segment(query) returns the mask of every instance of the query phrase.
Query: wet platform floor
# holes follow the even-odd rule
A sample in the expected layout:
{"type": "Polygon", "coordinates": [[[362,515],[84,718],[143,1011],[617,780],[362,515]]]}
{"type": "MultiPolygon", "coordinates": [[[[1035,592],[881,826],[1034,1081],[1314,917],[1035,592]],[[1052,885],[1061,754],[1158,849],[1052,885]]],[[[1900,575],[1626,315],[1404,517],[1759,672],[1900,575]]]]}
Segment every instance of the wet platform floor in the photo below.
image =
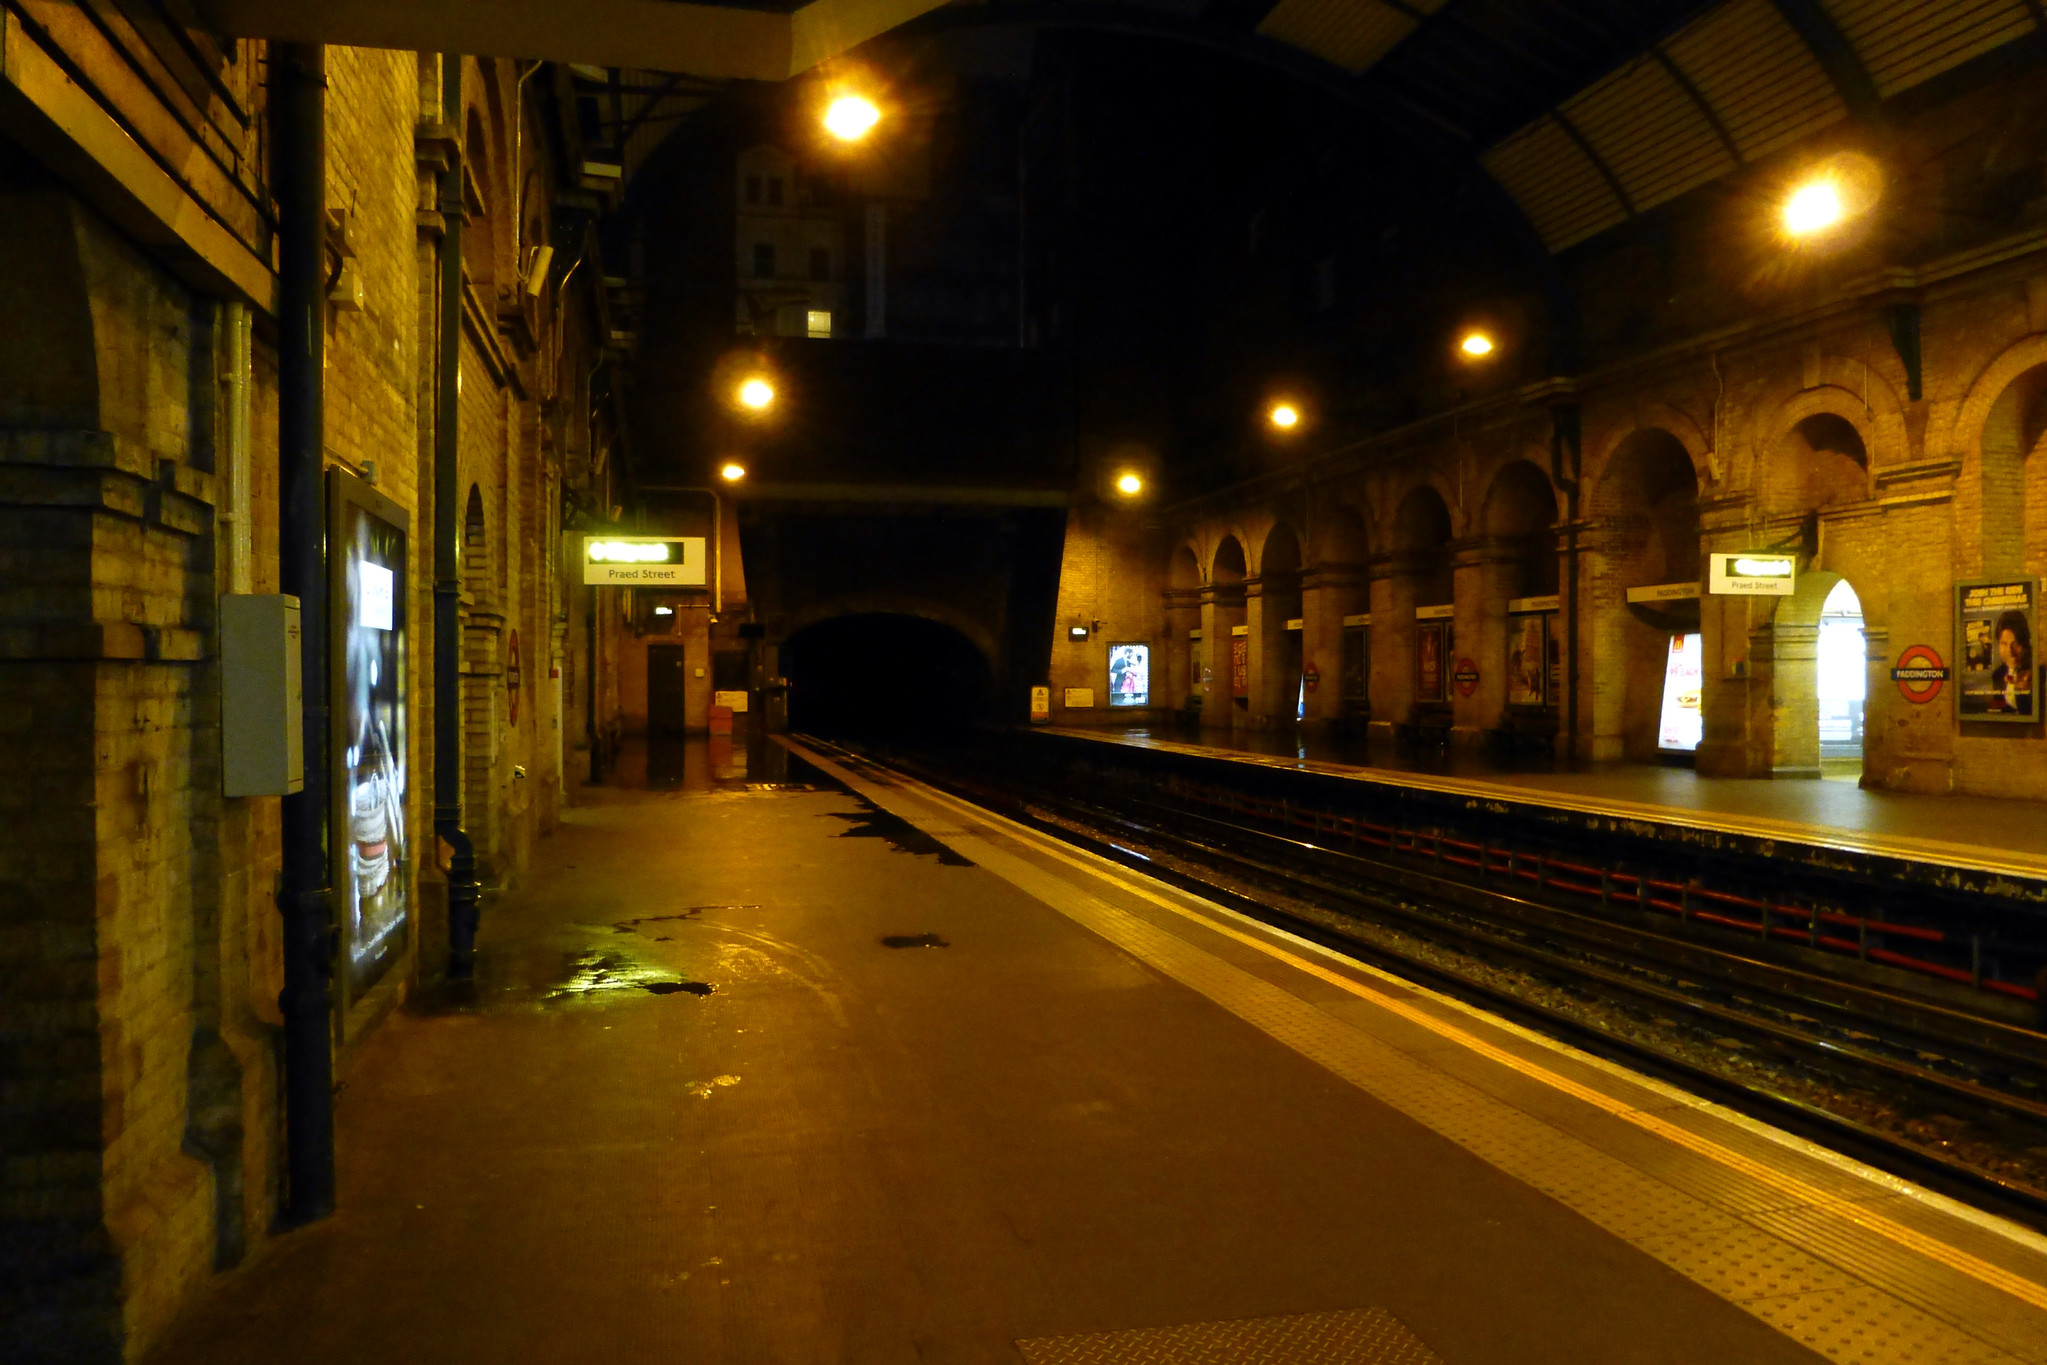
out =
{"type": "Polygon", "coordinates": [[[1157,727],[1064,728],[1043,732],[1306,770],[1417,784],[1520,801],[1690,823],[1903,856],[2047,876],[2047,812],[2038,801],[1957,795],[1932,795],[1861,788],[1853,779],[1761,779],[1702,776],[1688,766],[1633,763],[1601,764],[1574,770],[1550,761],[1513,765],[1462,752],[1427,760],[1399,754],[1390,745],[1271,732],[1238,732],[1157,727]]]}
{"type": "Polygon", "coordinates": [[[918,790],[846,769],[847,788],[794,764],[768,787],[728,777],[676,791],[607,791],[571,812],[522,885],[489,909],[475,995],[399,1012],[350,1060],[339,1104],[342,1210],[218,1280],[154,1363],[304,1362],[987,1362],[1172,1359],[1170,1343],[1238,1341],[1238,1354],[1186,1354],[1198,1360],[1549,1362],[2009,1361],[2047,1357],[2047,1250],[1507,1027],[918,790]]]}

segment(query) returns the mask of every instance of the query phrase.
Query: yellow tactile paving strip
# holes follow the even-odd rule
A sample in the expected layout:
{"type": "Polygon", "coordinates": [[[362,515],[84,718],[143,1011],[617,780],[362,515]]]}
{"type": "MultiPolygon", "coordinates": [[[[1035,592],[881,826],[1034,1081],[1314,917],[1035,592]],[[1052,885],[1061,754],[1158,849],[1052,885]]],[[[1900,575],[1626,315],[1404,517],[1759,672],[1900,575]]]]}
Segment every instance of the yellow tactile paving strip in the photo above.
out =
{"type": "Polygon", "coordinates": [[[1017,1341],[1027,1365],[1442,1365],[1441,1358],[1429,1350],[1401,1321],[1381,1308],[1199,1323],[1017,1341]]]}
{"type": "Polygon", "coordinates": [[[2027,851],[1805,823],[1768,816],[1698,809],[1574,793],[1548,786],[1373,769],[1314,759],[1300,759],[1147,737],[1141,740],[1087,730],[1054,728],[1040,733],[1122,747],[1148,749],[1217,761],[1308,773],[1379,785],[1552,808],[1599,817],[1699,829],[2026,878],[2047,878],[2047,856],[2027,851]]]}
{"type": "Polygon", "coordinates": [[[1511,1047],[1421,1001],[1422,993],[1384,985],[1312,960],[1265,932],[1235,926],[1235,916],[959,801],[905,780],[877,782],[801,749],[816,764],[1004,879],[1345,1079],[1829,1359],[1846,1362],[2035,1362],[2047,1360],[2047,1257],[2023,1234],[2003,1236],[1994,1220],[1943,1216],[1940,1201],[1887,1176],[1795,1158],[1792,1144],[1729,1142],[1669,1102],[1644,1103],[1645,1088],[1572,1063],[1570,1050],[1511,1047]],[[1332,987],[1350,1004],[1339,1013],[1313,1002],[1332,987]],[[1230,958],[1256,954],[1256,971],[1230,958]]]}

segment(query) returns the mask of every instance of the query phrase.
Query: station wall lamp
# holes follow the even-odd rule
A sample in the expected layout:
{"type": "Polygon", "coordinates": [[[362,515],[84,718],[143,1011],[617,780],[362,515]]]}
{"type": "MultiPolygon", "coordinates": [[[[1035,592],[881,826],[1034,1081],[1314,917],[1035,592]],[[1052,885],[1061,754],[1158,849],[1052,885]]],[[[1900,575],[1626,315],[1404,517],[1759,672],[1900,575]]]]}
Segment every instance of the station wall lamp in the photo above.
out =
{"type": "Polygon", "coordinates": [[[880,122],[880,109],[870,100],[858,94],[842,94],[831,101],[823,117],[823,124],[827,131],[841,141],[852,142],[862,140],[880,122]]]}
{"type": "Polygon", "coordinates": [[[1297,428],[1302,419],[1302,414],[1297,406],[1289,402],[1282,401],[1273,404],[1268,413],[1268,420],[1273,427],[1283,431],[1289,431],[1297,428]]]}
{"type": "Polygon", "coordinates": [[[773,404],[776,396],[774,388],[765,378],[754,376],[742,381],[736,392],[737,401],[744,407],[755,412],[763,412],[773,404]]]}
{"type": "Polygon", "coordinates": [[[1459,344],[1459,348],[1465,357],[1474,360],[1481,359],[1493,353],[1496,348],[1496,344],[1490,335],[1483,331],[1474,329],[1466,332],[1459,344]]]}
{"type": "Polygon", "coordinates": [[[1827,158],[1813,166],[1785,190],[1777,211],[1779,228],[1785,238],[1799,244],[1815,243],[1828,239],[1874,207],[1881,193],[1883,178],[1881,167],[1873,158],[1858,152],[1841,152],[1827,158]]]}
{"type": "Polygon", "coordinates": [[[1117,478],[1115,486],[1119,493],[1127,497],[1133,497],[1144,491],[1145,483],[1141,476],[1135,472],[1126,471],[1117,478]]]}
{"type": "Polygon", "coordinates": [[[720,476],[726,483],[735,483],[745,478],[747,471],[744,466],[735,462],[727,462],[720,470],[720,476]]]}

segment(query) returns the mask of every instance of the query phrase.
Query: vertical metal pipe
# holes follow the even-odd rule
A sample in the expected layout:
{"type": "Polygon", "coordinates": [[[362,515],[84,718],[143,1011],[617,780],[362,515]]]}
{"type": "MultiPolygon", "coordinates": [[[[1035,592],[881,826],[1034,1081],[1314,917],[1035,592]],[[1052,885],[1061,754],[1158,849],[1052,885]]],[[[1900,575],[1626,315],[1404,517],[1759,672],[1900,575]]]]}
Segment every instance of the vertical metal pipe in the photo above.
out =
{"type": "MultiPolygon", "coordinates": [[[[461,159],[457,155],[440,177],[438,206],[443,222],[440,268],[439,340],[434,450],[434,789],[436,834],[449,850],[446,869],[450,978],[465,979],[472,975],[480,905],[473,845],[463,826],[460,641],[461,541],[461,486],[459,456],[459,415],[462,300],[462,227],[465,215],[461,159]]],[[[463,123],[460,55],[442,55],[443,118],[459,139],[463,123]]]]}
{"type": "Polygon", "coordinates": [[[278,44],[271,49],[275,127],[274,180],[279,209],[279,557],[281,590],[300,599],[303,706],[303,788],[282,800],[282,874],[279,897],[283,926],[284,985],[279,1000],[284,1021],[287,1182],[284,1221],[294,1226],[330,1215],[335,1199],[330,981],[334,935],[328,853],[328,628],[323,477],[323,372],[325,253],[325,52],[318,44],[278,44]]]}

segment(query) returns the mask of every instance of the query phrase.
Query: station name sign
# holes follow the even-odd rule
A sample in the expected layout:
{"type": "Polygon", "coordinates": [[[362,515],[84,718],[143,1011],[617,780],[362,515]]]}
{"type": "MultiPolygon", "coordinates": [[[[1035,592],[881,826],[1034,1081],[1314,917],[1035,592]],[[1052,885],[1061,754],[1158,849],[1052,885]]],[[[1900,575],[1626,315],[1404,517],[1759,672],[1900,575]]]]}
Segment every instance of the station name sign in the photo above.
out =
{"type": "Polygon", "coordinates": [[[705,537],[649,537],[606,535],[593,535],[585,537],[583,582],[587,585],[688,588],[705,586],[705,537]]]}
{"type": "Polygon", "coordinates": [[[1795,592],[1796,560],[1793,554],[1770,552],[1712,553],[1709,588],[1713,595],[1788,596],[1795,592]]]}

